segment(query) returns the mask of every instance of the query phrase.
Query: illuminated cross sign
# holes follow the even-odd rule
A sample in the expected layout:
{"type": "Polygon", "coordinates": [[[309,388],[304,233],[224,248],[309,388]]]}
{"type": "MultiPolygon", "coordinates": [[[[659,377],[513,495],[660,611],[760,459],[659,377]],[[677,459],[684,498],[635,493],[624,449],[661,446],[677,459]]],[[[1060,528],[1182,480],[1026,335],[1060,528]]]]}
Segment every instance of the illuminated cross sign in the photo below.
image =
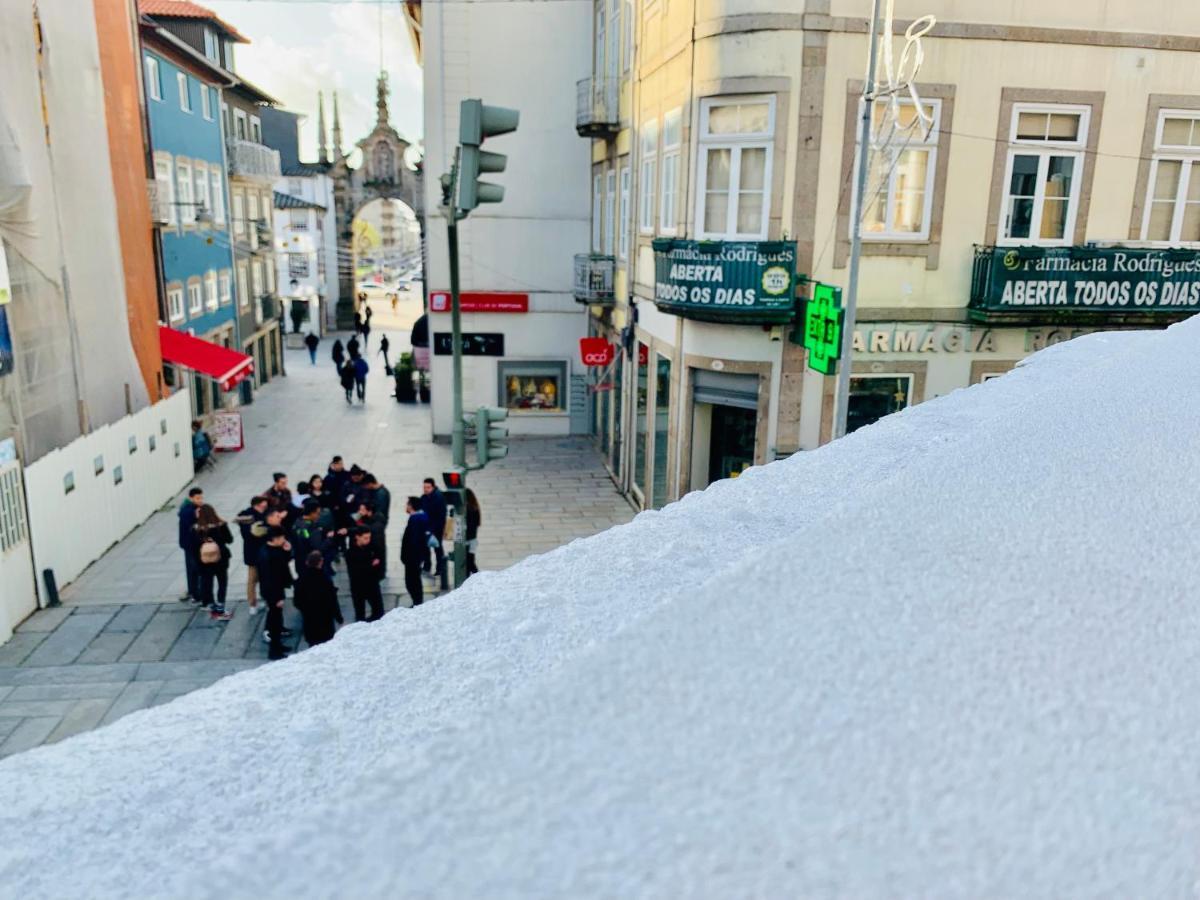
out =
{"type": "Polygon", "coordinates": [[[809,353],[809,368],[826,375],[834,374],[841,351],[844,311],[841,307],[841,289],[818,283],[814,285],[812,298],[807,302],[805,314],[803,344],[809,353]]]}

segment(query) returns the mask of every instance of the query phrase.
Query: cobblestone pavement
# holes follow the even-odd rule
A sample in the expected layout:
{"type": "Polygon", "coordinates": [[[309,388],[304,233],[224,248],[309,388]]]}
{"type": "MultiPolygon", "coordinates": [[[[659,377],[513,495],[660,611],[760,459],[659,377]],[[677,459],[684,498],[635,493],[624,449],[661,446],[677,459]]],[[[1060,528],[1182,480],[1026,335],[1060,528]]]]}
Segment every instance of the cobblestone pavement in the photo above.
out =
{"type": "MultiPolygon", "coordinates": [[[[183,493],[119,543],[63,591],[63,606],[34,613],[0,649],[0,758],[111,722],[121,716],[206,686],[225,675],[266,662],[266,648],[261,639],[262,616],[249,617],[245,600],[245,573],[236,544],[229,589],[233,620],[220,625],[178,600],[184,585],[183,562],[177,546],[176,510],[183,493]]],[[[347,406],[327,355],[332,339],[323,340],[315,368],[304,352],[287,352],[288,378],[271,382],[244,411],[246,450],[222,456],[216,469],[195,479],[223,517],[230,518],[270,484],[273,470],[287,471],[293,484],[324,470],[335,453],[375,473],[392,492],[392,515],[388,530],[389,576],[383,585],[387,609],[408,605],[397,558],[405,495],[418,492],[424,476],[439,476],[449,463],[449,449],[431,442],[428,408],[396,404],[379,361],[373,363],[366,405],[347,406]]],[[[589,442],[583,439],[512,440],[509,457],[470,477],[483,509],[478,559],[481,569],[497,569],[632,518],[632,510],[615,490],[589,442]]],[[[340,595],[344,612],[352,615],[344,581],[340,595]]],[[[298,616],[289,606],[289,624],[298,631],[298,616]]]]}

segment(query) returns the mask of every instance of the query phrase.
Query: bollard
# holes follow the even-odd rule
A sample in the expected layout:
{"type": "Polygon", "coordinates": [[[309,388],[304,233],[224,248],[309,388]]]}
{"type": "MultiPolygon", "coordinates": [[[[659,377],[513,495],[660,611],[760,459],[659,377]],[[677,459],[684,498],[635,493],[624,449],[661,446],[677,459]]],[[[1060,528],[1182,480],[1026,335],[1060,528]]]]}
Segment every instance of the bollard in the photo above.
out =
{"type": "Polygon", "coordinates": [[[57,589],[55,577],[52,569],[47,568],[42,571],[43,578],[47,599],[46,607],[60,607],[61,603],[57,589]]]}

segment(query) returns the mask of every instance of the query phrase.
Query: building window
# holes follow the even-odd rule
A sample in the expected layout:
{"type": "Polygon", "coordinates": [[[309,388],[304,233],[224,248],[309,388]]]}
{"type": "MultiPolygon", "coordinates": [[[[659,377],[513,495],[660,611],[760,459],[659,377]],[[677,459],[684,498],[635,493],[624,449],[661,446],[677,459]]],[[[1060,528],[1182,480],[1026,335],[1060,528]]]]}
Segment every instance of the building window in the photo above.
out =
{"type": "Polygon", "coordinates": [[[1193,165],[1200,160],[1200,112],[1165,110],[1160,113],[1156,127],[1155,146],[1142,232],[1142,240],[1177,243],[1200,243],[1200,172],[1193,165]]]}
{"type": "Polygon", "coordinates": [[[609,255],[613,254],[615,250],[617,225],[615,208],[616,202],[616,174],[614,169],[609,169],[605,176],[605,180],[604,235],[605,245],[604,252],[609,255]]]}
{"type": "Polygon", "coordinates": [[[602,253],[603,217],[603,176],[597,172],[593,178],[593,202],[591,248],[594,253],[602,253]]]}
{"type": "Polygon", "coordinates": [[[567,369],[565,362],[499,362],[500,404],[510,410],[526,412],[561,413],[566,411],[567,398],[565,393],[567,369]]]}
{"type": "Polygon", "coordinates": [[[244,194],[239,191],[233,191],[231,195],[233,226],[234,235],[240,236],[245,233],[245,216],[244,211],[245,201],[244,194]]]}
{"type": "Polygon", "coordinates": [[[1038,104],[1017,104],[1013,110],[1000,225],[1000,239],[1009,242],[1026,241],[1044,244],[1065,244],[1070,242],[1077,211],[1090,111],[1088,107],[1049,106],[1038,104]]]}
{"type": "Polygon", "coordinates": [[[177,83],[181,110],[188,113],[192,112],[192,108],[189,90],[188,77],[184,72],[177,72],[177,83]]]}
{"type": "MultiPolygon", "coordinates": [[[[924,113],[933,124],[928,130],[917,119],[915,105],[910,101],[900,101],[895,125],[898,133],[891,142],[892,146],[882,152],[872,149],[867,185],[867,203],[863,212],[862,235],[865,240],[928,240],[929,235],[939,127],[940,101],[924,102],[924,113]]],[[[873,134],[877,133],[890,106],[884,101],[872,106],[873,134]]]]}
{"type": "Polygon", "coordinates": [[[189,311],[189,315],[193,316],[201,313],[203,308],[202,290],[199,280],[188,284],[187,288],[189,311]]]}
{"type": "Polygon", "coordinates": [[[183,320],[184,316],[184,293],[182,287],[172,287],[167,290],[168,308],[169,316],[171,321],[183,320]]]}
{"type": "Polygon", "coordinates": [[[225,225],[225,208],[223,187],[220,168],[213,166],[209,171],[211,191],[212,210],[213,220],[216,225],[225,225]]]}
{"type": "Polygon", "coordinates": [[[237,286],[240,306],[243,310],[249,307],[249,301],[250,297],[248,285],[247,267],[246,263],[242,262],[237,264],[237,286]]]}
{"type": "Polygon", "coordinates": [[[719,98],[703,100],[700,108],[697,202],[697,233],[703,239],[760,240],[767,238],[774,125],[775,96],[742,98],[719,98]]]}
{"type": "Polygon", "coordinates": [[[211,201],[209,183],[209,173],[208,168],[204,163],[194,162],[195,200],[197,204],[196,210],[197,214],[202,210],[207,210],[211,215],[211,201]]]}
{"type": "Polygon", "coordinates": [[[204,28],[204,55],[211,60],[219,63],[219,53],[218,49],[219,43],[218,39],[214,32],[208,28],[204,28]]]}
{"type": "Polygon", "coordinates": [[[620,169],[620,210],[618,215],[620,232],[618,238],[618,256],[623,260],[628,258],[629,231],[631,226],[630,199],[631,168],[627,163],[620,169]]]}
{"type": "Polygon", "coordinates": [[[211,270],[205,274],[204,284],[206,305],[209,310],[216,310],[219,304],[217,280],[217,275],[215,271],[211,270]]]}
{"type": "Polygon", "coordinates": [[[266,293],[273,295],[275,292],[275,275],[274,266],[271,262],[264,266],[264,270],[266,293]]]}
{"type": "Polygon", "coordinates": [[[239,139],[244,140],[248,138],[247,115],[243,110],[234,108],[235,126],[235,136],[239,139]]]}
{"type": "Polygon", "coordinates": [[[896,375],[851,376],[847,418],[847,433],[875,422],[884,417],[907,407],[911,402],[913,376],[909,374],[896,375]]]}
{"type": "Polygon", "coordinates": [[[210,89],[207,85],[201,84],[200,90],[202,113],[204,119],[211,121],[213,118],[210,93],[210,89]]]}
{"type": "Polygon", "coordinates": [[[230,305],[232,301],[231,288],[232,290],[232,279],[230,270],[223,270],[219,276],[219,301],[220,305],[230,305]]]}
{"type": "Polygon", "coordinates": [[[253,250],[258,248],[258,226],[260,210],[259,207],[259,199],[257,193],[251,192],[247,194],[247,226],[250,246],[253,250]]]}
{"type": "Polygon", "coordinates": [[[257,143],[261,143],[261,121],[259,117],[255,116],[251,116],[249,120],[250,126],[250,139],[257,143]]]}
{"type": "Polygon", "coordinates": [[[162,90],[160,77],[159,64],[157,59],[148,55],[144,57],[145,75],[148,96],[155,101],[162,101],[162,90]]]}
{"type": "Polygon", "coordinates": [[[656,508],[662,507],[667,501],[670,399],[671,387],[671,360],[656,353],[655,423],[654,428],[654,460],[651,504],[656,508]]]}
{"type": "Polygon", "coordinates": [[[303,192],[303,184],[300,178],[289,178],[288,183],[288,193],[293,196],[297,197],[301,197],[303,192]]]}
{"type": "Polygon", "coordinates": [[[259,297],[263,295],[263,271],[261,261],[257,260],[253,260],[251,264],[251,282],[253,294],[255,298],[259,297]]]}
{"type": "Polygon", "coordinates": [[[625,0],[622,9],[622,30],[623,50],[622,54],[623,64],[623,71],[627,73],[631,70],[633,53],[633,7],[632,0],[625,0]]]}
{"type": "Polygon", "coordinates": [[[176,210],[173,167],[172,159],[168,154],[156,153],[154,158],[155,166],[155,179],[157,184],[158,200],[158,220],[166,223],[173,228],[178,222],[176,210]]]}
{"type": "Polygon", "coordinates": [[[309,227],[307,210],[293,210],[289,211],[288,218],[290,229],[297,231],[307,231],[309,227]]]}
{"type": "Polygon", "coordinates": [[[663,121],[663,143],[661,163],[660,229],[663,234],[675,235],[677,227],[676,206],[681,140],[681,109],[676,109],[666,114],[663,121]]]}
{"type": "Polygon", "coordinates": [[[611,89],[615,91],[615,85],[619,70],[619,38],[620,34],[619,23],[618,0],[608,0],[609,5],[608,24],[608,30],[606,44],[607,59],[606,57],[605,76],[612,81],[611,89]]]}
{"type": "Polygon", "coordinates": [[[657,164],[658,122],[655,118],[644,123],[640,143],[641,150],[640,163],[639,202],[639,230],[645,234],[653,233],[654,213],[654,200],[656,184],[657,164]]]}
{"type": "Polygon", "coordinates": [[[196,210],[194,203],[192,175],[192,168],[190,162],[184,160],[176,159],[177,204],[180,210],[180,222],[186,224],[194,222],[196,210]]]}
{"type": "Polygon", "coordinates": [[[605,0],[598,0],[595,9],[595,42],[593,68],[594,76],[598,78],[603,77],[605,70],[606,20],[605,0]]]}
{"type": "Polygon", "coordinates": [[[270,229],[272,224],[272,196],[268,193],[264,193],[261,198],[261,219],[266,228],[270,229]]]}

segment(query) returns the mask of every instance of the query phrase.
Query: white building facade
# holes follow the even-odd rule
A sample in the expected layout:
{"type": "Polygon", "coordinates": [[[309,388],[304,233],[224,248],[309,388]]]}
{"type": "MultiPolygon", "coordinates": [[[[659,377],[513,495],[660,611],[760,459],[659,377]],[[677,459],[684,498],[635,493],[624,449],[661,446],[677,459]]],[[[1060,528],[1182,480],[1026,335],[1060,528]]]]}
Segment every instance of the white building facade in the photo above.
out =
{"type": "Polygon", "coordinates": [[[338,287],[337,280],[337,256],[332,179],[316,166],[301,166],[310,172],[302,174],[297,168],[277,183],[275,193],[278,281],[283,308],[283,319],[292,333],[314,331],[320,335],[334,328],[338,287]]]}

